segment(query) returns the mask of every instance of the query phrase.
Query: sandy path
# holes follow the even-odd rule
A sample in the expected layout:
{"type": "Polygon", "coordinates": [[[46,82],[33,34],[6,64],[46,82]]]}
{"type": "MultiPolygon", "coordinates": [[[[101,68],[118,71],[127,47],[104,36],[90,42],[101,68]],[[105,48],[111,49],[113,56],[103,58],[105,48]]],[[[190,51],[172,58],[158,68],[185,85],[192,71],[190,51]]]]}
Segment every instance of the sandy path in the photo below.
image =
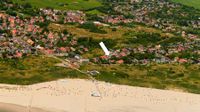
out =
{"type": "Polygon", "coordinates": [[[8,85],[0,84],[0,102],[15,104],[28,107],[36,107],[46,109],[55,112],[63,111],[70,112],[200,112],[200,95],[186,93],[182,93],[164,90],[160,90],[147,88],[134,87],[119,85],[112,84],[103,82],[98,82],[98,86],[102,94],[102,98],[98,97],[92,97],[91,94],[93,92],[97,92],[96,88],[93,82],[88,80],[74,79],[67,79],[63,80],[55,81],[26,86],[22,87],[23,86],[8,85]]]}

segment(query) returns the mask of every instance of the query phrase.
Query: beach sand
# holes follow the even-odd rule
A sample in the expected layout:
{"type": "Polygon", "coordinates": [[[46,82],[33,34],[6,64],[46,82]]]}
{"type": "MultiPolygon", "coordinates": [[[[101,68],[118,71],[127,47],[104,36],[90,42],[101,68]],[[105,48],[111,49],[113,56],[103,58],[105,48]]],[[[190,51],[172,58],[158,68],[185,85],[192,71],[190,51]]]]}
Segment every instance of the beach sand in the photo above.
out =
{"type": "Polygon", "coordinates": [[[0,103],[0,112],[26,112],[30,111],[31,112],[49,112],[42,109],[36,108],[30,108],[30,109],[29,111],[27,107],[25,107],[12,104],[0,103]]]}
{"type": "MultiPolygon", "coordinates": [[[[35,108],[41,108],[45,110],[49,110],[49,112],[200,112],[200,95],[187,93],[177,92],[166,90],[162,90],[147,88],[126,86],[124,85],[119,85],[102,82],[94,82],[90,80],[76,79],[63,79],[56,81],[48,82],[26,86],[10,85],[4,84],[0,84],[0,102],[18,105],[25,107],[27,111],[26,112],[30,109],[35,108]],[[91,96],[92,93],[96,93],[101,94],[101,97],[95,97],[91,96]]],[[[42,110],[37,110],[39,112],[42,110]]]]}

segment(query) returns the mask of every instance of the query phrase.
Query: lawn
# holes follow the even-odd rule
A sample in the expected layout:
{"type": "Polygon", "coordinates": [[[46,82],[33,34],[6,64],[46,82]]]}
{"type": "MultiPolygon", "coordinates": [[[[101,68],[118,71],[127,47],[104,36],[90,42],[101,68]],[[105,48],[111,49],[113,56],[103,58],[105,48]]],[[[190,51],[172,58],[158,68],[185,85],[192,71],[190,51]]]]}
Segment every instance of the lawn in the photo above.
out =
{"type": "Polygon", "coordinates": [[[195,8],[200,9],[200,0],[171,0],[174,2],[180,3],[185,5],[194,7],[195,8]]]}
{"type": "Polygon", "coordinates": [[[13,0],[13,2],[21,4],[28,3],[32,4],[32,6],[41,8],[50,7],[55,9],[68,10],[68,9],[75,10],[85,10],[90,9],[101,6],[101,3],[96,0],[13,0]]]}
{"type": "Polygon", "coordinates": [[[86,14],[93,15],[105,15],[105,14],[95,9],[96,10],[87,11],[86,14]]]}

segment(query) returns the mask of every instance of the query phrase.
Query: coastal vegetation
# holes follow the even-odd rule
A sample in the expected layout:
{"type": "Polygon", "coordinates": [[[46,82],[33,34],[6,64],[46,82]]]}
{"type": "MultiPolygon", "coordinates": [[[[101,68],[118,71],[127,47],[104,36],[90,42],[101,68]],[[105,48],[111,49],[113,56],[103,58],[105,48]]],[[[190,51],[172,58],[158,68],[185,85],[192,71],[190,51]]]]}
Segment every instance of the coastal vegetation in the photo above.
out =
{"type": "Polygon", "coordinates": [[[43,56],[31,56],[20,59],[1,59],[0,62],[0,83],[6,83],[13,84],[26,85],[43,82],[47,81],[51,81],[56,80],[62,78],[87,78],[86,76],[74,70],[66,68],[60,67],[55,66],[56,63],[59,63],[59,61],[52,58],[47,57],[43,56]]]}
{"type": "MultiPolygon", "coordinates": [[[[177,64],[153,64],[148,66],[144,65],[92,65],[88,64],[90,65],[85,65],[80,68],[83,71],[95,70],[100,71],[100,74],[93,76],[98,80],[119,84],[123,84],[127,85],[145,87],[161,89],[177,90],[187,92],[197,93],[200,94],[200,75],[199,73],[200,69],[199,65],[177,64]]],[[[61,67],[56,67],[55,64],[60,62],[57,60],[43,56],[32,56],[21,59],[0,59],[0,83],[4,83],[15,84],[25,85],[55,80],[62,78],[73,78],[90,79],[86,75],[72,69],[61,67]]]]}

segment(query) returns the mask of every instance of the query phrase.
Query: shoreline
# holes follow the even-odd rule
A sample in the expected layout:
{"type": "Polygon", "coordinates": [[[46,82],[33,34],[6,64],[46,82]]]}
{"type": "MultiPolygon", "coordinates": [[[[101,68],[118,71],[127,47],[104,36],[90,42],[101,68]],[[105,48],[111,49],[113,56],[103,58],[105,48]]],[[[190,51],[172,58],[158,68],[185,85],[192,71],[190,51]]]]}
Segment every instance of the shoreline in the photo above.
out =
{"type": "Polygon", "coordinates": [[[161,90],[149,88],[137,87],[128,86],[124,85],[120,85],[97,81],[95,85],[91,80],[79,79],[62,79],[60,80],[54,81],[25,86],[13,85],[4,84],[0,84],[0,102],[7,104],[15,104],[26,108],[29,106],[34,108],[32,109],[38,109],[42,112],[46,110],[51,110],[51,112],[112,112],[125,112],[123,111],[132,112],[191,112],[200,112],[200,95],[196,94],[179,92],[167,90],[161,90]],[[98,89],[100,91],[101,97],[95,97],[91,94],[98,93],[98,89]]]}

